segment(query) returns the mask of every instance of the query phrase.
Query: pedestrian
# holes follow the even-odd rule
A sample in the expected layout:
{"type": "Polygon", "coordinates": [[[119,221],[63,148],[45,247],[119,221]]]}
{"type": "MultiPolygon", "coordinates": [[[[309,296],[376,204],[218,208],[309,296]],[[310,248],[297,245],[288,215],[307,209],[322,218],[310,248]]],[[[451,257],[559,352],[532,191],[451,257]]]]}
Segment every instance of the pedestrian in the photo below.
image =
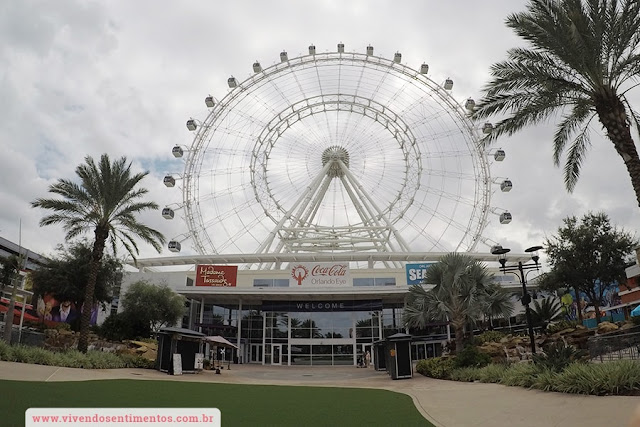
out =
{"type": "Polygon", "coordinates": [[[365,368],[368,368],[370,364],[371,360],[371,356],[369,351],[367,349],[365,356],[365,368]]]}

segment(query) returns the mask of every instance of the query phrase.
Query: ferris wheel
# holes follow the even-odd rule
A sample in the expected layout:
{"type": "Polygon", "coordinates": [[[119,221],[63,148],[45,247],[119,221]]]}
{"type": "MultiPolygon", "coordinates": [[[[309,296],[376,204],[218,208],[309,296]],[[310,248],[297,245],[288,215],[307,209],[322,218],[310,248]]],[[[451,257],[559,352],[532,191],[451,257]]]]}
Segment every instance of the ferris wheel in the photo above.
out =
{"type": "MultiPolygon", "coordinates": [[[[188,119],[187,128],[195,133],[191,146],[174,146],[173,155],[184,159],[184,172],[165,176],[165,184],[170,187],[181,181],[183,203],[163,209],[163,217],[171,219],[180,208],[189,230],[182,239],[190,239],[196,251],[203,254],[343,252],[437,252],[473,250],[482,236],[490,212],[497,212],[489,205],[494,183],[490,175],[489,161],[504,159],[504,152],[498,149],[491,160],[480,141],[483,132],[488,133],[493,128],[488,122],[479,128],[467,115],[474,104],[470,98],[463,107],[450,95],[454,82],[447,78],[438,83],[427,76],[429,66],[423,63],[418,71],[402,64],[400,52],[391,60],[374,55],[372,45],[363,53],[346,52],[341,42],[334,52],[320,53],[311,45],[308,54],[293,58],[281,51],[280,62],[266,68],[255,61],[252,75],[241,82],[233,76],[228,79],[228,92],[220,100],[210,95],[204,100],[209,110],[204,120],[188,119]]],[[[511,215],[506,211],[500,213],[500,223],[510,223],[511,215]]],[[[169,242],[171,251],[180,251],[180,239],[169,242]]],[[[512,183],[506,179],[501,185],[502,191],[510,191],[512,183]]]]}

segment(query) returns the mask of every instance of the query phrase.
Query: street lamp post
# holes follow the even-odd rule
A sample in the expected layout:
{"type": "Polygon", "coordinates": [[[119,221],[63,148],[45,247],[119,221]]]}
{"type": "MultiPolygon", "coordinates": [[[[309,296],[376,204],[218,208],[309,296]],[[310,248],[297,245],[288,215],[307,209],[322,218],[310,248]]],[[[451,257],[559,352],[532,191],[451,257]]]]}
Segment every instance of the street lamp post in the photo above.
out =
{"type": "Polygon", "coordinates": [[[525,252],[532,253],[532,260],[535,264],[527,264],[519,261],[517,266],[506,266],[506,253],[510,252],[510,248],[504,248],[498,245],[493,247],[491,251],[492,254],[500,256],[499,260],[501,267],[501,271],[504,273],[512,273],[520,279],[522,286],[522,296],[521,301],[525,308],[526,319],[529,333],[531,349],[532,354],[536,354],[535,339],[532,322],[530,306],[531,298],[527,290],[525,270],[539,269],[539,257],[536,252],[542,248],[542,246],[536,246],[526,249],[525,252]]]}

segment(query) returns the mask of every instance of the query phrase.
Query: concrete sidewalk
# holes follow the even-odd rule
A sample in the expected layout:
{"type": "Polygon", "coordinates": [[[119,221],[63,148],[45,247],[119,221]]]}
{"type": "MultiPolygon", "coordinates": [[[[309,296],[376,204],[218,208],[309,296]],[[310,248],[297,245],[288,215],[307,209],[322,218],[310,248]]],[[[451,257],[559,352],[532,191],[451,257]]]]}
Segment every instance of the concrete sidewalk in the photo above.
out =
{"type": "Polygon", "coordinates": [[[7,362],[0,362],[0,379],[28,381],[76,381],[110,379],[169,380],[246,384],[292,385],[371,388],[383,389],[404,393],[411,397],[419,411],[436,426],[511,426],[515,427],[542,426],[628,426],[633,413],[640,401],[638,396],[586,396],[544,392],[494,384],[474,383],[464,383],[431,379],[418,375],[411,379],[392,381],[385,372],[377,372],[372,369],[360,369],[353,367],[304,367],[300,366],[282,367],[255,365],[231,365],[231,370],[223,370],[220,376],[209,370],[198,374],[172,376],[152,370],[136,369],[90,370],[44,366],[7,362]]]}

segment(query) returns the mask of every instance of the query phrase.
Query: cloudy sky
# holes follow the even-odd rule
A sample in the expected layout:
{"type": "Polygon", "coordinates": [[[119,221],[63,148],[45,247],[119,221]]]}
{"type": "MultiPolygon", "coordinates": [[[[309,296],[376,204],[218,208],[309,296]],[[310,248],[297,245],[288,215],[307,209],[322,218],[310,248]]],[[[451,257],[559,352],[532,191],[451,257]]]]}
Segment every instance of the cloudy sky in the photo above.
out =
{"type": "MultiPolygon", "coordinates": [[[[524,9],[523,0],[391,1],[242,1],[222,2],[200,1],[56,1],[10,0],[0,3],[0,138],[3,154],[0,158],[0,236],[18,242],[21,221],[23,246],[47,255],[65,238],[59,226],[38,227],[43,212],[30,207],[31,200],[47,196],[47,187],[59,178],[74,178],[74,169],[87,155],[98,157],[106,151],[113,158],[126,155],[137,170],[150,170],[150,175],[143,183],[160,206],[181,201],[179,189],[168,189],[161,183],[164,174],[181,172],[184,165],[170,154],[174,144],[190,145],[193,136],[185,127],[186,118],[207,116],[203,100],[208,93],[221,98],[228,92],[227,79],[232,74],[242,81],[251,75],[251,65],[257,58],[265,67],[277,63],[280,50],[287,50],[291,56],[305,53],[308,45],[314,43],[319,52],[333,51],[338,42],[344,42],[347,51],[363,52],[368,44],[374,45],[376,54],[390,59],[399,50],[405,64],[416,68],[427,61],[433,80],[451,77],[456,83],[452,94],[461,104],[468,97],[479,98],[491,64],[504,58],[507,49],[521,43],[503,24],[507,14],[524,9]]],[[[484,236],[518,252],[554,233],[565,216],[603,210],[616,224],[637,233],[640,215],[626,170],[595,121],[592,127],[592,148],[582,170],[582,176],[573,194],[565,191],[561,169],[553,167],[551,143],[553,121],[496,143],[508,153],[505,162],[492,164],[492,176],[511,178],[515,190],[494,196],[493,205],[513,213],[513,223],[501,226],[493,214],[484,236]]],[[[171,238],[187,231],[182,221],[165,221],[156,211],[141,218],[171,238]]],[[[141,247],[141,257],[154,256],[153,248],[141,247]]],[[[477,250],[487,252],[489,247],[480,245],[477,250]]]]}

